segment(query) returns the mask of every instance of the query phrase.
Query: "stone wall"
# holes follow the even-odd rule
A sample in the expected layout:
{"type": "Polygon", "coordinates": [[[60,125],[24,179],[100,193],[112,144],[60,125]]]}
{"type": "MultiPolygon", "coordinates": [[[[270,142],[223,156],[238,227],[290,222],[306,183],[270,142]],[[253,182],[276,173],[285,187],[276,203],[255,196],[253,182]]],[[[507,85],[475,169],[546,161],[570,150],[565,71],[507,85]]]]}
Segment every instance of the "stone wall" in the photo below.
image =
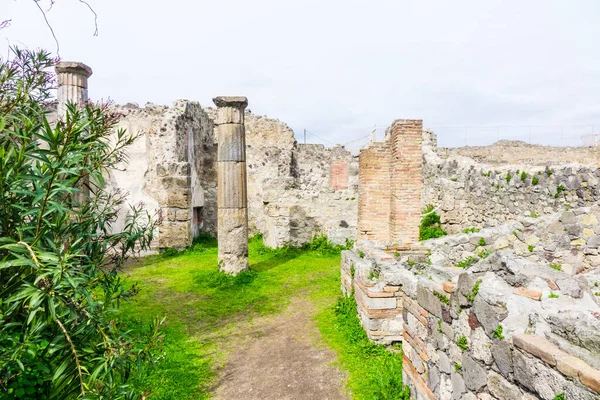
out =
{"type": "Polygon", "coordinates": [[[592,147],[556,147],[535,145],[520,141],[513,141],[503,140],[489,146],[471,146],[452,148],[438,148],[438,154],[443,158],[449,158],[459,156],[471,158],[480,163],[484,163],[497,166],[501,165],[520,164],[542,166],[575,163],[600,166],[600,152],[598,148],[592,147]]]}
{"type": "MultiPolygon", "coordinates": [[[[216,225],[216,172],[211,153],[214,145],[213,136],[213,122],[197,103],[185,101],[175,101],[171,107],[149,105],[142,109],[134,105],[116,106],[112,110],[122,116],[117,128],[138,136],[131,148],[127,162],[119,169],[110,171],[108,182],[111,188],[128,193],[127,204],[143,202],[150,211],[155,213],[159,223],[156,247],[161,248],[173,247],[182,248],[191,244],[193,236],[198,234],[200,230],[213,230],[216,225]]],[[[120,218],[114,226],[115,231],[123,228],[128,208],[126,204],[120,214],[120,218]]]]}
{"type": "Polygon", "coordinates": [[[356,297],[358,313],[369,338],[380,343],[402,342],[404,352],[403,374],[405,383],[410,385],[413,399],[600,399],[600,272],[593,254],[588,254],[589,268],[564,269],[556,258],[546,258],[549,252],[563,258],[568,248],[544,250],[555,243],[564,241],[555,236],[569,236],[569,246],[581,247],[582,266],[587,253],[596,253],[595,232],[600,228],[597,218],[600,207],[578,209],[534,220],[532,218],[473,233],[450,236],[426,242],[407,252],[372,241],[359,241],[353,250],[345,251],[342,256],[342,291],[356,297]],[[471,263],[456,268],[456,261],[470,253],[476,258],[471,263]],[[523,254],[516,242],[535,243],[533,250],[523,254]],[[509,235],[515,238],[512,245],[505,245],[509,235]]]}
{"type": "Polygon", "coordinates": [[[387,241],[409,245],[418,241],[419,234],[418,230],[421,213],[420,208],[421,189],[423,184],[422,177],[423,154],[422,149],[423,134],[421,120],[397,120],[390,127],[384,143],[373,143],[360,151],[359,224],[359,236],[364,239],[387,241]]]}
{"type": "MultiPolygon", "coordinates": [[[[293,131],[281,121],[245,112],[249,228],[251,234],[262,233],[268,246],[299,245],[311,240],[314,235],[322,233],[338,244],[356,238],[358,167],[357,159],[342,147],[326,148],[321,145],[302,145],[295,141],[293,131]]],[[[144,202],[149,209],[155,211],[160,221],[155,248],[175,247],[182,248],[190,245],[193,237],[204,231],[216,236],[217,216],[217,184],[216,161],[217,141],[214,131],[215,109],[203,108],[197,103],[177,100],[171,107],[150,105],[142,108],[135,105],[115,106],[114,110],[121,115],[119,127],[139,136],[129,152],[129,165],[123,164],[123,171],[111,171],[109,182],[111,187],[128,193],[128,203],[144,202]]],[[[119,229],[124,225],[126,209],[114,228],[119,229]]]]}
{"type": "MultiPolygon", "coordinates": [[[[525,163],[498,166],[495,162],[480,163],[471,158],[460,156],[461,150],[453,150],[449,155],[436,148],[428,133],[424,147],[423,186],[421,208],[431,203],[438,209],[443,227],[450,233],[455,233],[467,228],[475,227],[479,228],[493,226],[524,216],[544,215],[562,210],[594,204],[600,199],[600,171],[596,165],[568,164],[554,164],[550,158],[535,165],[525,163]]],[[[535,156],[536,160],[556,154],[562,154],[562,160],[576,159],[580,151],[548,148],[535,156]]],[[[510,153],[513,149],[504,148],[506,160],[525,161],[530,153],[525,147],[522,152],[510,153]],[[514,159],[510,154],[523,155],[514,159]]],[[[479,157],[486,162],[490,157],[479,157]]],[[[592,151],[583,148],[583,152],[592,151]]]]}

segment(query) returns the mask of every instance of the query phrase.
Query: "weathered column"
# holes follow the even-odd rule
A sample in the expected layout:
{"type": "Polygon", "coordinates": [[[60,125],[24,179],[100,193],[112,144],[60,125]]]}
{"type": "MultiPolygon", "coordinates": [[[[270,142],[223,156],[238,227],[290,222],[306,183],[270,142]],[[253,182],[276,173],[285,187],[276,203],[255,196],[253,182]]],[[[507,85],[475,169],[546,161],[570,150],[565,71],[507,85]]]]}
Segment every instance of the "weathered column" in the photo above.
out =
{"type": "Polygon", "coordinates": [[[248,103],[246,97],[217,97],[212,99],[218,108],[215,124],[218,136],[218,255],[220,271],[235,275],[248,269],[248,225],[247,202],[246,157],[244,111],[248,103]]]}
{"type": "MultiPolygon", "coordinates": [[[[67,112],[67,104],[72,103],[81,107],[88,101],[88,79],[92,74],[92,69],[88,66],[82,63],[78,62],[63,61],[58,63],[55,68],[57,76],[58,86],[57,98],[58,102],[57,111],[59,119],[65,119],[67,112]]],[[[72,195],[73,206],[78,206],[84,204],[89,197],[90,190],[89,187],[89,177],[85,176],[80,178],[79,182],[75,186],[80,190],[72,195]]]]}
{"type": "Polygon", "coordinates": [[[88,66],[82,63],[78,62],[63,61],[58,63],[55,68],[57,74],[58,86],[57,100],[58,100],[58,117],[63,119],[66,114],[66,107],[68,103],[73,103],[82,106],[88,99],[88,79],[92,74],[92,69],[88,66]]]}

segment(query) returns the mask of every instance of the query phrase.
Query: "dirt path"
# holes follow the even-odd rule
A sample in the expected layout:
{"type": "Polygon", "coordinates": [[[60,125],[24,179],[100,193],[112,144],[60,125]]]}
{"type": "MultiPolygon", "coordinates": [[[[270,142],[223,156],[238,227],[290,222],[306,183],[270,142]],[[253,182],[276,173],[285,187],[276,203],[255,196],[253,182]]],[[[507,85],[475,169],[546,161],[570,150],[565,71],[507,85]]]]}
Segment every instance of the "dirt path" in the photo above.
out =
{"type": "Polygon", "coordinates": [[[272,318],[257,323],[247,335],[253,338],[235,351],[223,369],[215,390],[216,398],[223,400],[347,400],[344,389],[345,374],[330,364],[337,359],[333,351],[319,344],[320,333],[311,319],[315,312],[314,307],[309,301],[295,298],[284,312],[272,318]]]}

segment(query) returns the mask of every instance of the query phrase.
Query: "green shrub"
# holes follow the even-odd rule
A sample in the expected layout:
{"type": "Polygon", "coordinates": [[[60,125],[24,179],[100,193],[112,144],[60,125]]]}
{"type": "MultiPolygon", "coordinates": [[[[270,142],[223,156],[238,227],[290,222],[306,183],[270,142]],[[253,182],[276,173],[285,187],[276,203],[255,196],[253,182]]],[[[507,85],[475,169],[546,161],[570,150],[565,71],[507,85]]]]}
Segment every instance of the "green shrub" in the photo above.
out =
{"type": "Polygon", "coordinates": [[[561,265],[556,263],[552,263],[554,264],[550,264],[550,268],[557,270],[557,271],[561,271],[562,269],[561,265]]]}
{"type": "Polygon", "coordinates": [[[339,245],[331,243],[326,235],[322,234],[314,236],[311,242],[306,243],[300,247],[304,250],[314,251],[323,255],[333,255],[340,254],[342,250],[346,250],[352,248],[354,242],[350,240],[346,239],[346,243],[343,245],[339,245]]]}
{"type": "Polygon", "coordinates": [[[565,188],[562,184],[557,186],[557,190],[555,196],[555,198],[558,198],[560,194],[566,190],[565,188]]]}
{"type": "Polygon", "coordinates": [[[484,238],[483,237],[481,238],[480,239],[478,243],[478,246],[482,246],[480,247],[486,246],[487,243],[486,242],[484,238]]]}
{"type": "Polygon", "coordinates": [[[506,176],[506,182],[509,183],[511,181],[512,177],[510,173],[509,172],[506,176]]]}
{"type": "Polygon", "coordinates": [[[493,337],[498,339],[503,340],[504,338],[503,333],[503,329],[502,325],[499,324],[497,328],[493,331],[493,337]]]}
{"type": "Polygon", "coordinates": [[[526,181],[527,177],[527,173],[523,171],[521,174],[521,179],[524,183],[526,181]]]}
{"type": "Polygon", "coordinates": [[[477,257],[470,256],[466,259],[458,263],[457,262],[456,267],[463,268],[467,268],[473,265],[478,261],[479,261],[477,257]]]}
{"type": "Polygon", "coordinates": [[[491,250],[486,250],[484,249],[478,253],[478,257],[481,259],[484,259],[491,255],[494,252],[491,250]]]}
{"type": "Polygon", "coordinates": [[[137,293],[137,286],[127,289],[117,273],[132,252],[149,248],[154,224],[142,204],[132,206],[122,231],[110,232],[126,199],[123,193],[109,191],[104,183],[105,172],[127,160],[127,148],[137,138],[117,129],[118,116],[111,113],[108,105],[86,104],[80,108],[68,103],[65,118],[51,124],[44,106],[51,99],[53,60],[45,51],[32,52],[13,49],[12,58],[0,61],[0,223],[0,398],[76,399],[135,398],[140,396],[129,383],[145,364],[154,360],[160,338],[161,320],[134,335],[115,315],[120,303],[137,293]]]}
{"type": "Polygon", "coordinates": [[[552,175],[553,174],[553,170],[548,168],[547,170],[546,168],[546,173],[548,177],[552,175]]]}
{"type": "Polygon", "coordinates": [[[454,363],[454,366],[455,372],[460,373],[462,370],[462,365],[458,363],[454,363]]]}
{"type": "Polygon", "coordinates": [[[535,246],[531,245],[529,245],[528,248],[529,252],[533,252],[535,248],[535,246]]]}
{"type": "Polygon", "coordinates": [[[538,177],[533,177],[532,180],[532,185],[538,185],[539,181],[538,177]]]}
{"type": "Polygon", "coordinates": [[[549,295],[549,298],[559,298],[559,295],[558,295],[551,291],[549,295]]]}
{"type": "Polygon", "coordinates": [[[476,233],[480,231],[480,229],[473,227],[469,227],[471,228],[464,228],[462,232],[466,234],[472,233],[476,233]]]}
{"type": "Polygon", "coordinates": [[[438,214],[434,211],[434,207],[432,205],[428,205],[423,212],[423,216],[421,220],[420,227],[420,240],[426,240],[434,238],[439,238],[448,234],[440,227],[440,218],[438,214]]]}
{"type": "Polygon", "coordinates": [[[564,394],[562,393],[555,395],[554,400],[565,400],[564,394]]]}
{"type": "Polygon", "coordinates": [[[449,301],[448,297],[443,294],[440,293],[436,291],[433,291],[433,294],[443,303],[447,305],[449,305],[449,301]]]}
{"type": "Polygon", "coordinates": [[[469,293],[465,294],[465,297],[471,302],[473,302],[475,298],[478,293],[480,285],[481,285],[482,281],[480,278],[474,285],[472,289],[471,288],[471,293],[469,293]]]}
{"type": "Polygon", "coordinates": [[[456,342],[459,347],[461,350],[463,352],[469,349],[468,344],[467,338],[463,335],[462,335],[460,336],[459,336],[456,342]]]}

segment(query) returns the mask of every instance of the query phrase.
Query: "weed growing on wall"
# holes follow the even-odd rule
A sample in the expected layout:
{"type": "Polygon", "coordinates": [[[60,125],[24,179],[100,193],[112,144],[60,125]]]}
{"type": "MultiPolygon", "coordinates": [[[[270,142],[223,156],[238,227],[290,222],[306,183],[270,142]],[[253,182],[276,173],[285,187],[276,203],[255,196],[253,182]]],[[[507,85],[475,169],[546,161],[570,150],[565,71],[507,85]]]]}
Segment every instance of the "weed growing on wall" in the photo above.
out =
{"type": "Polygon", "coordinates": [[[480,260],[478,258],[473,256],[469,256],[464,260],[456,264],[456,267],[463,268],[467,268],[475,264],[475,263],[480,260]]]}
{"type": "Polygon", "coordinates": [[[420,225],[420,231],[419,236],[420,240],[426,240],[434,238],[438,238],[447,235],[446,231],[443,230],[440,225],[440,217],[437,213],[432,205],[428,205],[422,213],[422,217],[420,225]]]}

